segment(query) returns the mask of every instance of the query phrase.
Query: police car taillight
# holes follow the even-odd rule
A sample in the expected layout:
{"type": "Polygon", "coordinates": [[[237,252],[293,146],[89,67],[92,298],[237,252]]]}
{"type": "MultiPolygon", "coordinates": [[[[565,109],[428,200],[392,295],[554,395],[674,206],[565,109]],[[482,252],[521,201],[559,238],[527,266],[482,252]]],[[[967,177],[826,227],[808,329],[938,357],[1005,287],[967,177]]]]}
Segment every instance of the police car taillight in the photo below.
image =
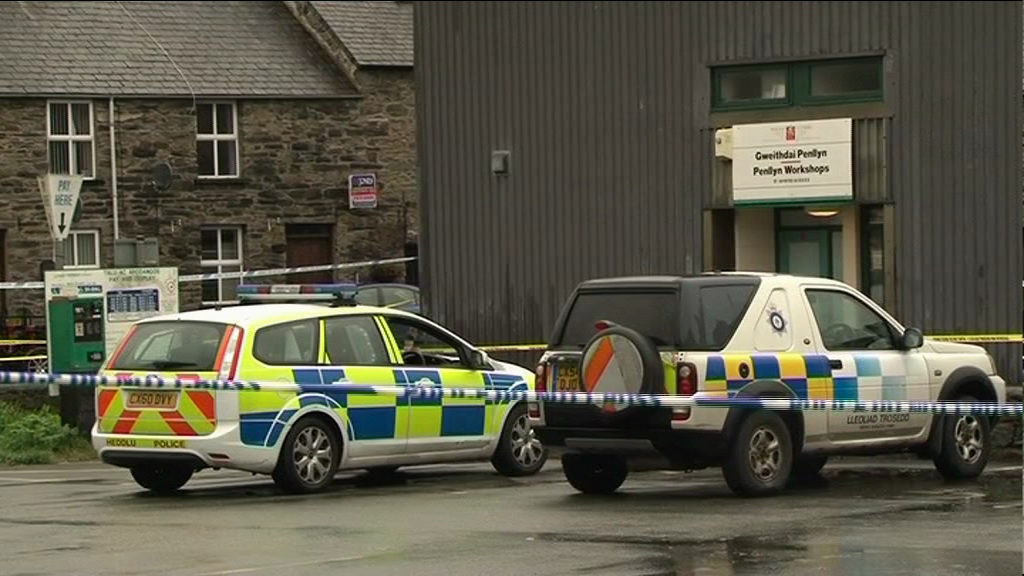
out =
{"type": "MultiPolygon", "coordinates": [[[[535,372],[536,377],[535,382],[535,391],[539,393],[547,392],[547,383],[548,367],[546,363],[542,362],[537,365],[535,372]]],[[[528,414],[529,418],[539,419],[541,414],[539,402],[527,402],[528,414]]]]}
{"type": "Polygon", "coordinates": [[[237,374],[238,361],[241,355],[241,350],[244,334],[244,329],[233,325],[230,329],[230,333],[223,348],[221,358],[219,362],[218,377],[219,380],[234,380],[237,374]]]}
{"type": "MultiPolygon", "coordinates": [[[[683,362],[678,364],[676,368],[677,380],[677,394],[681,396],[691,396],[695,394],[697,390],[697,382],[696,367],[690,363],[683,362]]],[[[691,415],[691,407],[687,406],[672,408],[672,421],[684,421],[689,419],[691,415]]]]}
{"type": "Polygon", "coordinates": [[[677,391],[679,395],[690,396],[696,393],[697,389],[696,369],[694,365],[686,362],[677,364],[677,391]]]}
{"type": "Polygon", "coordinates": [[[536,368],[536,373],[535,390],[538,392],[547,392],[547,363],[539,363],[536,368]]]}

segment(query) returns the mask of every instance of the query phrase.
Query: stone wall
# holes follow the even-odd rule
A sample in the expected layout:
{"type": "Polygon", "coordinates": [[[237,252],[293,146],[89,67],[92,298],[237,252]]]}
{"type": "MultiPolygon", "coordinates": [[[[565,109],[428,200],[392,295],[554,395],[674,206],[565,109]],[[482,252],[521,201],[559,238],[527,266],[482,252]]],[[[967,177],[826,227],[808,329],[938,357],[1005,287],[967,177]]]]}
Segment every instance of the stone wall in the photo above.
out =
{"type": "Polygon", "coordinates": [[[418,169],[416,143],[415,88],[413,69],[398,67],[361,69],[357,75],[357,80],[365,95],[365,100],[362,104],[363,113],[372,118],[380,118],[388,124],[387,135],[381,141],[380,160],[387,166],[389,177],[388,185],[395,198],[404,201],[406,209],[407,238],[414,239],[418,237],[418,169]]]}
{"type": "MultiPolygon", "coordinates": [[[[179,266],[181,275],[200,272],[200,227],[215,225],[244,226],[244,265],[248,270],[285,266],[284,225],[288,223],[329,223],[335,225],[335,262],[402,256],[405,237],[403,201],[415,187],[415,162],[402,152],[410,135],[390,117],[411,116],[412,101],[389,107],[377,96],[365,99],[279,101],[275,100],[239,100],[240,178],[211,181],[196,178],[195,118],[191,100],[128,99],[115,101],[120,237],[159,236],[162,266],[179,266]],[[347,176],[356,170],[376,172],[382,190],[377,210],[348,211],[347,176]],[[174,177],[170,189],[157,195],[151,184],[151,169],[162,161],[172,165],[174,177]]],[[[6,280],[38,280],[40,262],[51,257],[52,245],[36,180],[46,169],[46,102],[42,99],[7,99],[0,106],[0,226],[6,233],[6,280]]],[[[102,265],[113,266],[113,234],[107,99],[94,100],[96,180],[82,185],[83,216],[76,228],[100,229],[102,265]]],[[[42,293],[37,290],[4,291],[7,314],[41,314],[42,293]]],[[[199,305],[199,283],[182,284],[182,308],[199,305]]],[[[356,271],[338,271],[337,279],[351,278],[356,271]]],[[[407,146],[414,151],[414,138],[407,146]]]]}

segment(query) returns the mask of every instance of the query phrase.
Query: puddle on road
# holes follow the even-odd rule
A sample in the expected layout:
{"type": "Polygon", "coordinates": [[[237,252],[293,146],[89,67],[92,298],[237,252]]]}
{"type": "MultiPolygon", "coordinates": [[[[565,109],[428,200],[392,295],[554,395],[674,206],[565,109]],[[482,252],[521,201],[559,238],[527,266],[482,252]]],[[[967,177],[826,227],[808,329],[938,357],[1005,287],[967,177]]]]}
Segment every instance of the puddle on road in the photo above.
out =
{"type": "Polygon", "coordinates": [[[623,549],[621,561],[599,562],[579,567],[576,572],[589,576],[716,576],[793,575],[845,576],[865,574],[952,576],[968,576],[1000,572],[1000,568],[1011,568],[1020,562],[1017,555],[993,555],[989,553],[940,548],[873,548],[867,550],[860,546],[844,544],[838,535],[832,542],[811,542],[807,534],[787,534],[775,536],[746,536],[715,541],[659,543],[648,539],[644,543],[635,538],[540,536],[536,539],[543,541],[602,546],[605,556],[616,556],[608,547],[616,546],[623,549]]]}

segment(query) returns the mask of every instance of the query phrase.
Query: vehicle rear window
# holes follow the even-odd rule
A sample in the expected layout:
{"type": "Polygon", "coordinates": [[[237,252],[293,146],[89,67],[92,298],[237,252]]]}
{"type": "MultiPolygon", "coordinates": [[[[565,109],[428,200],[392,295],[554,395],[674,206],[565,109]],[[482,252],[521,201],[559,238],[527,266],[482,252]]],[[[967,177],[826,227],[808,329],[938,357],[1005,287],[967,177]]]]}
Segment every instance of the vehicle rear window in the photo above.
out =
{"type": "Polygon", "coordinates": [[[677,325],[669,319],[677,317],[679,298],[676,293],[669,291],[660,292],[631,290],[618,292],[580,292],[572,306],[558,340],[554,345],[581,348],[596,334],[595,324],[599,321],[605,320],[631,328],[649,336],[658,346],[668,346],[674,344],[677,339],[675,332],[677,325]]]}
{"type": "Polygon", "coordinates": [[[151,370],[159,371],[176,370],[214,371],[217,356],[227,325],[218,323],[182,321],[141,323],[134,332],[120,354],[107,369],[132,371],[151,370]]]}
{"type": "Polygon", "coordinates": [[[657,346],[684,350],[705,351],[720,350],[730,341],[758,286],[750,283],[701,285],[693,283],[684,287],[682,294],[672,291],[641,290],[599,291],[581,291],[577,296],[553,345],[557,347],[583,347],[596,333],[595,323],[605,320],[636,330],[650,337],[657,346]]]}

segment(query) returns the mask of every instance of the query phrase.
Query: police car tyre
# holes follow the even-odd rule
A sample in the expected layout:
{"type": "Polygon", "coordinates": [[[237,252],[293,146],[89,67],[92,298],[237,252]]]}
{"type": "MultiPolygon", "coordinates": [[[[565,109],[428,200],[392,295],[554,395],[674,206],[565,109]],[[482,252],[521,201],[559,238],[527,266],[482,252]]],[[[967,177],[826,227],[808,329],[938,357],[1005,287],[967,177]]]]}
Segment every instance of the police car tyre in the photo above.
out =
{"type": "Polygon", "coordinates": [[[793,450],[790,432],[781,417],[772,410],[758,410],[747,415],[738,425],[731,437],[723,467],[723,475],[729,488],[737,495],[744,497],[759,497],[777,494],[785,489],[793,467],[793,450]]]}
{"type": "Polygon", "coordinates": [[[336,473],[340,461],[341,443],[335,429],[319,417],[307,416],[297,422],[288,433],[282,445],[277,465],[272,475],[274,481],[285,492],[298,494],[318,492],[330,485],[336,473]]]}
{"type": "MultiPolygon", "coordinates": [[[[991,450],[991,420],[985,416],[968,414],[954,415],[942,415],[944,421],[941,433],[942,434],[940,451],[933,459],[936,469],[944,478],[952,480],[977,478],[987,465],[991,450]]],[[[976,398],[966,395],[956,398],[956,402],[968,403],[979,402],[976,398]]]]}
{"type": "Polygon", "coordinates": [[[578,491],[585,494],[613,494],[622,484],[628,475],[628,465],[625,459],[616,456],[606,455],[576,454],[569,453],[563,455],[561,460],[564,474],[570,485],[578,491]]]}
{"type": "Polygon", "coordinates": [[[146,489],[159,494],[165,494],[175,492],[186,484],[194,474],[194,470],[186,467],[141,466],[131,468],[130,473],[137,484],[146,489]]]}
{"type": "Polygon", "coordinates": [[[542,469],[548,459],[548,450],[536,436],[535,431],[530,427],[526,403],[520,403],[511,409],[505,423],[497,446],[491,460],[493,466],[502,475],[513,477],[534,475],[542,469]]]}

